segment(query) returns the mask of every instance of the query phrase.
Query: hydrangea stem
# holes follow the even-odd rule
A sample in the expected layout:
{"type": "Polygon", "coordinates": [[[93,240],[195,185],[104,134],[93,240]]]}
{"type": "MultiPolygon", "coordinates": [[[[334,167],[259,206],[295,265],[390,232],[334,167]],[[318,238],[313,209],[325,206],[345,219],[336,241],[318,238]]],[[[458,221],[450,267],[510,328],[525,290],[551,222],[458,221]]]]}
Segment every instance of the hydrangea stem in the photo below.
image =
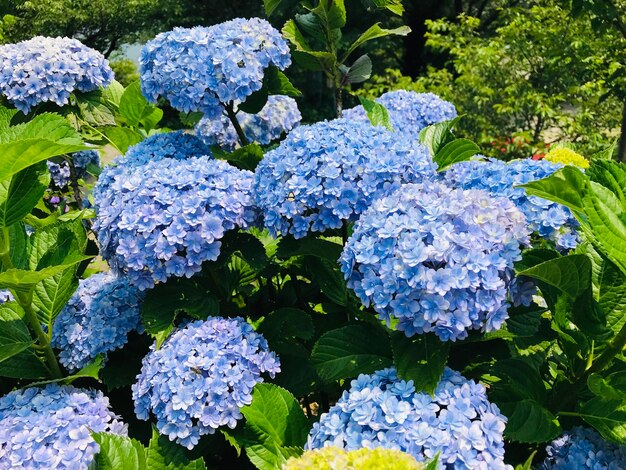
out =
{"type": "Polygon", "coordinates": [[[234,107],[232,102],[225,106],[227,116],[233,125],[238,136],[242,146],[245,146],[249,144],[249,142],[238,120],[234,111],[234,107]]]}

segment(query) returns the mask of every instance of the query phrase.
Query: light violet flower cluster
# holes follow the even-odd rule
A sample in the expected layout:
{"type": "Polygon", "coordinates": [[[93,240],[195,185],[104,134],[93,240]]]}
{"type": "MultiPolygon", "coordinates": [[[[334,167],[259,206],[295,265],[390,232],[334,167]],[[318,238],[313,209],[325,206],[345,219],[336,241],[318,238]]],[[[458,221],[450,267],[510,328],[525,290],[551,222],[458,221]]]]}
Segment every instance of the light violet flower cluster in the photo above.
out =
{"type": "Polygon", "coordinates": [[[159,96],[167,98],[173,107],[183,112],[200,111],[214,120],[221,115],[224,103],[244,102],[248,96],[261,88],[265,69],[272,65],[284,70],[291,62],[289,47],[278,31],[265,20],[257,18],[246,19],[238,18],[210,27],[176,28],[172,31],[159,34],[142,48],[140,70],[143,94],[150,100],[156,101],[159,96]]]}
{"type": "Polygon", "coordinates": [[[289,233],[299,239],[311,231],[320,232],[341,227],[343,221],[353,221],[377,199],[390,193],[404,183],[420,182],[425,179],[434,177],[436,168],[425,147],[379,127],[372,126],[368,123],[339,119],[298,127],[289,134],[279,147],[267,153],[256,169],[253,194],[255,203],[263,212],[265,225],[272,235],[285,235],[289,233]]]}
{"type": "MultiPolygon", "coordinates": [[[[249,114],[242,111],[237,112],[237,119],[248,141],[266,145],[292,130],[299,124],[302,117],[295,100],[287,96],[279,95],[271,95],[262,110],[257,114],[249,114]]],[[[218,119],[203,118],[196,126],[196,135],[202,139],[206,145],[216,145],[227,151],[232,151],[240,146],[239,138],[232,123],[226,115],[222,114],[218,119]]]]}
{"type": "Polygon", "coordinates": [[[273,378],[275,373],[280,372],[280,364],[275,354],[269,351],[266,340],[241,318],[216,318],[205,321],[196,321],[173,333],[158,350],[153,344],[152,351],[144,358],[141,372],[132,388],[136,414],[140,419],[148,420],[151,414],[156,417],[158,431],[191,450],[196,445],[202,435],[212,434],[221,426],[235,427],[242,416],[240,409],[252,402],[252,390],[256,384],[263,381],[261,374],[267,372],[273,378]]]}
{"type": "Polygon", "coordinates": [[[546,447],[547,456],[541,466],[540,470],[619,470],[626,468],[626,447],[617,445],[604,440],[595,430],[581,427],[574,427],[546,447]]]}
{"type": "MultiPolygon", "coordinates": [[[[422,130],[430,125],[455,118],[457,113],[453,104],[444,100],[432,93],[417,93],[413,91],[399,90],[385,93],[375,100],[387,109],[391,125],[394,131],[405,133],[411,138],[417,141],[422,130]]],[[[347,119],[370,122],[364,108],[360,105],[343,111],[343,117],[347,119]]]]}
{"type": "MultiPolygon", "coordinates": [[[[74,153],[71,155],[76,173],[76,179],[84,179],[88,174],[87,169],[90,164],[98,166],[100,165],[100,160],[99,153],[94,150],[88,150],[74,153]]],[[[48,161],[47,164],[51,177],[52,181],[57,188],[61,189],[66,187],[70,182],[70,177],[71,175],[69,162],[65,161],[58,163],[52,161],[48,161]]]]}
{"type": "Polygon", "coordinates": [[[408,336],[432,331],[443,341],[462,339],[472,330],[492,331],[500,328],[507,317],[507,287],[512,277],[514,262],[521,259],[520,245],[529,244],[529,236],[523,214],[508,199],[492,197],[484,191],[451,189],[439,183],[407,184],[392,195],[373,202],[371,208],[361,216],[342,253],[341,268],[349,286],[366,306],[373,305],[380,317],[388,322],[393,318],[398,320],[397,328],[408,336]]]}
{"type": "Polygon", "coordinates": [[[395,449],[408,453],[420,461],[431,460],[439,453],[439,469],[512,469],[504,463],[504,445],[503,436],[506,420],[496,405],[489,402],[483,385],[467,379],[457,372],[446,368],[433,396],[416,390],[412,381],[405,381],[398,378],[394,368],[379,371],[371,375],[361,375],[351,382],[351,388],[343,393],[338,402],[313,425],[306,447],[308,450],[334,446],[350,451],[361,448],[382,448],[395,449]]]}
{"type": "Polygon", "coordinates": [[[125,279],[109,273],[97,273],[81,281],[77,290],[54,322],[52,342],[54,347],[60,349],[59,360],[69,371],[75,371],[90,363],[100,354],[104,354],[124,346],[128,339],[128,334],[133,331],[143,332],[140,316],[141,304],[145,295],[125,279]]]}
{"type": "Polygon", "coordinates": [[[86,92],[107,86],[113,79],[113,72],[104,56],[96,50],[87,47],[75,39],[57,37],[53,38],[38,36],[26,41],[0,46],[0,92],[18,109],[26,114],[34,107],[45,102],[53,102],[60,106],[68,104],[70,95],[75,90],[86,92]]]}
{"type": "Polygon", "coordinates": [[[554,202],[534,196],[527,196],[524,189],[517,186],[533,181],[548,177],[564,165],[542,160],[535,160],[529,159],[517,160],[507,163],[494,159],[489,159],[485,161],[476,160],[461,162],[452,166],[445,174],[445,179],[448,184],[465,189],[479,189],[488,191],[493,195],[505,197],[511,200],[524,214],[531,231],[555,243],[557,248],[564,250],[575,248],[579,242],[579,237],[576,230],[579,225],[568,208],[554,202]]]}
{"type": "Polygon", "coordinates": [[[126,426],[109,409],[109,400],[99,391],[78,389],[71,386],[61,386],[51,383],[44,388],[30,388],[13,391],[0,399],[0,468],[76,470],[87,470],[99,450],[99,446],[91,436],[91,432],[106,432],[122,435],[127,435],[126,426]]]}

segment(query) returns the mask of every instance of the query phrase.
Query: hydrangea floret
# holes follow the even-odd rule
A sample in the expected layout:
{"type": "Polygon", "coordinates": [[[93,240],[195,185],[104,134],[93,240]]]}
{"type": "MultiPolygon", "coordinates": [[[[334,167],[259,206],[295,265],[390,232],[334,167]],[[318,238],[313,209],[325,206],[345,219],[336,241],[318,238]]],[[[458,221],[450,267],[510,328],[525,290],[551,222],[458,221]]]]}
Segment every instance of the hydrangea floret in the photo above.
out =
{"type": "MultiPolygon", "coordinates": [[[[251,114],[241,111],[237,112],[237,119],[248,141],[266,145],[287,133],[297,126],[302,118],[296,102],[293,98],[281,95],[271,95],[262,110],[257,114],[251,114]]],[[[224,150],[232,151],[240,146],[239,138],[231,120],[223,114],[217,119],[204,118],[195,126],[196,134],[208,145],[217,145],[224,150]]]]}
{"type": "Polygon", "coordinates": [[[266,21],[258,18],[244,19],[239,18],[209,27],[179,28],[158,35],[144,46],[141,53],[140,70],[143,94],[154,102],[161,96],[169,101],[174,108],[184,112],[199,111],[213,119],[219,118],[226,104],[245,101],[248,96],[261,89],[265,70],[271,65],[284,69],[290,65],[291,59],[288,45],[279,32],[266,21]]]}
{"type": "Polygon", "coordinates": [[[583,169],[588,169],[590,166],[590,162],[582,155],[569,148],[563,147],[558,147],[551,150],[545,155],[544,159],[554,163],[560,163],[566,165],[573,165],[583,169]]]}
{"type": "Polygon", "coordinates": [[[60,106],[68,104],[70,95],[74,91],[89,92],[108,85],[113,79],[113,72],[104,56],[99,52],[84,45],[78,40],[65,37],[54,38],[38,36],[29,40],[0,46],[0,92],[18,109],[26,114],[34,107],[45,102],[52,102],[60,106]]]}
{"type": "Polygon", "coordinates": [[[425,147],[413,141],[366,122],[339,119],[300,126],[291,132],[279,147],[267,153],[256,169],[253,192],[254,202],[263,211],[265,225],[272,235],[292,234],[295,238],[301,238],[311,231],[318,232],[341,227],[344,221],[353,221],[377,199],[400,187],[402,183],[420,182],[424,179],[434,177],[436,168],[425,147]]]}
{"type": "Polygon", "coordinates": [[[457,372],[446,368],[433,396],[416,390],[413,382],[398,379],[395,369],[389,368],[367,375],[361,374],[343,394],[337,403],[314,424],[305,449],[316,449],[329,446],[335,446],[349,450],[380,447],[399,450],[408,453],[420,461],[431,460],[439,453],[439,468],[463,469],[468,468],[501,469],[512,469],[504,463],[504,445],[503,436],[506,420],[496,405],[489,402],[483,385],[467,379],[457,372]]]}
{"type": "Polygon", "coordinates": [[[321,449],[306,451],[299,457],[291,457],[283,466],[283,470],[364,470],[368,469],[385,470],[423,470],[423,465],[410,455],[395,449],[376,448],[372,449],[365,448],[348,451],[337,447],[329,446],[321,449]]]}
{"type": "Polygon", "coordinates": [[[163,158],[124,172],[122,161],[115,169],[116,177],[103,179],[102,188],[97,183],[94,195],[97,218],[94,224],[103,257],[116,273],[126,273],[130,281],[143,290],[170,277],[191,276],[200,271],[203,262],[216,260],[220,254],[221,239],[227,231],[236,228],[246,228],[256,221],[257,213],[251,204],[251,189],[253,174],[207,156],[183,159],[163,158]]]}
{"type": "Polygon", "coordinates": [[[524,214],[531,231],[536,233],[541,237],[552,241],[560,250],[567,250],[576,247],[579,241],[579,237],[576,230],[578,224],[568,208],[554,202],[534,196],[527,196],[524,189],[518,186],[526,183],[548,177],[564,165],[544,160],[535,160],[529,159],[515,160],[508,163],[494,159],[461,162],[452,166],[445,174],[445,179],[448,184],[465,189],[479,189],[488,191],[492,194],[510,199],[524,214]]]}
{"type": "Polygon", "coordinates": [[[0,468],[49,469],[88,469],[100,447],[92,438],[92,432],[106,432],[122,435],[127,435],[126,426],[109,409],[109,400],[99,391],[79,389],[71,386],[61,386],[57,384],[51,384],[43,388],[34,387],[25,389],[16,390],[0,398],[0,468]]]}
{"type": "MultiPolygon", "coordinates": [[[[394,131],[405,133],[415,140],[419,139],[420,132],[425,128],[436,123],[453,119],[458,115],[453,104],[432,93],[417,93],[413,91],[398,90],[384,93],[374,101],[385,107],[388,112],[391,125],[394,131]]],[[[361,105],[343,111],[343,118],[365,122],[370,121],[363,107],[361,105]]]]}
{"type": "Polygon", "coordinates": [[[575,427],[552,442],[546,448],[547,456],[539,470],[588,470],[618,470],[626,468],[626,446],[620,446],[604,440],[595,430],[581,427],[575,427]]]}
{"type": "Polygon", "coordinates": [[[133,331],[143,332],[140,318],[141,306],[144,294],[122,277],[118,277],[110,273],[97,273],[80,282],[77,290],[56,319],[53,328],[52,345],[60,350],[59,361],[70,371],[76,371],[91,362],[100,354],[104,354],[124,346],[128,340],[128,334],[133,331]]]}
{"type": "Polygon", "coordinates": [[[484,191],[451,189],[441,183],[407,184],[392,195],[376,201],[360,218],[342,253],[341,268],[349,286],[366,306],[372,305],[382,319],[389,323],[392,318],[398,320],[397,328],[408,336],[432,331],[443,341],[466,338],[469,330],[493,331],[499,329],[508,316],[507,287],[513,275],[513,263],[521,258],[520,246],[530,242],[523,214],[507,199],[493,197],[484,191]]]}
{"type": "Polygon", "coordinates": [[[272,377],[281,370],[278,358],[268,348],[266,340],[241,318],[217,318],[193,322],[172,334],[158,350],[154,344],[149,354],[144,358],[141,372],[132,388],[136,414],[140,419],[148,420],[151,414],[156,417],[158,431],[191,450],[202,435],[212,434],[221,426],[235,427],[242,416],[240,408],[251,403],[253,386],[263,381],[261,374],[266,372],[272,377]]]}
{"type": "MultiPolygon", "coordinates": [[[[98,152],[94,150],[88,150],[71,154],[76,175],[76,179],[83,179],[87,176],[88,172],[87,170],[90,165],[100,166],[100,157],[98,152]]],[[[66,187],[70,182],[71,173],[70,164],[66,161],[62,161],[58,163],[52,161],[48,161],[47,164],[51,177],[52,181],[57,188],[61,189],[66,187]]]]}

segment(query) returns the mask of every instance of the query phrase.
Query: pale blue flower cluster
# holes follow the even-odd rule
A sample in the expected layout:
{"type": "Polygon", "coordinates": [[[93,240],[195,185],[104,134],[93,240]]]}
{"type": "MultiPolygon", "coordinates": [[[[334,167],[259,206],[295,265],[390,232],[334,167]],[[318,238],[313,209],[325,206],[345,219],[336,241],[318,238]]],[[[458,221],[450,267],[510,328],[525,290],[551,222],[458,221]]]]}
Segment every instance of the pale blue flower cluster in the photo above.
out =
{"type": "Polygon", "coordinates": [[[76,371],[90,363],[100,354],[104,354],[124,346],[128,339],[128,334],[133,331],[143,332],[140,315],[144,294],[122,277],[117,277],[110,273],[97,273],[81,281],[77,290],[56,319],[53,328],[52,345],[59,349],[59,360],[69,371],[76,371]]]}
{"type": "Polygon", "coordinates": [[[309,231],[320,232],[341,227],[343,221],[353,221],[377,199],[400,187],[404,183],[418,182],[434,177],[436,168],[425,147],[384,129],[362,122],[339,119],[298,127],[289,134],[279,147],[267,153],[256,169],[253,193],[254,202],[263,212],[265,225],[272,235],[291,233],[296,238],[304,237],[309,231]]]}
{"type": "Polygon", "coordinates": [[[547,456],[540,468],[544,470],[622,470],[626,468],[626,446],[619,446],[604,440],[595,430],[581,427],[574,427],[546,447],[547,456]]]}
{"type": "MultiPolygon", "coordinates": [[[[100,160],[99,153],[94,150],[89,150],[73,153],[71,156],[75,170],[77,179],[84,179],[88,174],[87,169],[90,164],[98,166],[100,165],[100,160]]],[[[48,161],[47,164],[51,177],[52,181],[57,188],[61,189],[66,187],[70,182],[70,177],[71,175],[69,162],[65,161],[58,163],[52,161],[48,161]]]]}
{"type": "Polygon", "coordinates": [[[122,435],[127,435],[126,426],[109,409],[109,400],[99,391],[78,389],[71,386],[61,386],[51,383],[44,388],[30,388],[13,391],[0,399],[0,468],[28,469],[87,470],[99,450],[99,446],[91,436],[91,432],[106,432],[122,435]]]}
{"type": "MultiPolygon", "coordinates": [[[[271,95],[262,110],[257,114],[251,114],[240,111],[235,115],[248,141],[266,145],[290,131],[299,124],[302,118],[296,102],[293,98],[281,95],[271,95]]],[[[240,146],[239,138],[232,123],[226,115],[222,114],[219,118],[215,119],[205,117],[196,126],[196,134],[208,145],[216,145],[227,151],[232,151],[240,146]]]]}
{"type": "Polygon", "coordinates": [[[239,18],[209,27],[176,28],[172,31],[160,34],[146,44],[141,53],[140,68],[143,94],[153,102],[160,96],[168,99],[173,107],[184,112],[199,111],[216,120],[223,110],[223,105],[232,102],[244,102],[248,96],[261,88],[265,69],[271,65],[284,69],[289,66],[291,61],[289,47],[278,31],[265,20],[257,18],[246,19],[239,18]]]}
{"type": "Polygon", "coordinates": [[[256,221],[257,214],[251,203],[250,193],[253,177],[251,172],[238,169],[223,161],[216,160],[208,155],[183,159],[163,158],[136,167],[130,162],[131,169],[119,168],[125,164],[120,161],[115,171],[117,176],[105,179],[103,188],[94,190],[95,206],[97,217],[94,226],[101,249],[100,253],[114,271],[127,273],[129,280],[143,290],[170,277],[189,277],[200,271],[203,262],[216,260],[220,254],[221,239],[226,231],[239,227],[246,228],[256,221]]]}
{"type": "Polygon", "coordinates": [[[8,302],[15,300],[12,294],[9,290],[5,289],[1,289],[3,290],[0,290],[0,304],[8,302]]]}
{"type": "Polygon", "coordinates": [[[112,81],[114,74],[108,62],[102,54],[95,50],[87,47],[75,39],[57,37],[53,38],[39,36],[19,43],[0,46],[0,92],[20,111],[27,113],[34,107],[44,102],[53,102],[60,106],[68,104],[70,95],[75,90],[86,92],[106,86],[112,81]]]}
{"type": "Polygon", "coordinates": [[[371,375],[361,375],[351,382],[351,387],[327,413],[322,414],[319,422],[314,424],[306,446],[308,450],[334,446],[348,450],[380,447],[399,450],[408,453],[420,461],[429,460],[439,453],[439,469],[511,469],[504,462],[504,445],[503,436],[506,420],[496,405],[489,402],[483,385],[467,379],[457,372],[446,368],[433,396],[416,390],[413,381],[405,381],[398,378],[394,368],[380,370],[371,375]]]}
{"type": "Polygon", "coordinates": [[[579,242],[579,237],[576,230],[578,224],[568,208],[554,202],[534,196],[527,196],[524,189],[516,186],[548,177],[564,165],[542,160],[535,160],[529,159],[515,160],[508,163],[495,159],[488,159],[485,161],[475,160],[458,163],[446,171],[445,178],[449,184],[466,189],[480,189],[488,191],[495,195],[506,197],[512,201],[524,214],[531,231],[546,239],[553,241],[558,249],[565,250],[575,248],[579,242]]]}
{"type": "MultiPolygon", "coordinates": [[[[418,140],[421,131],[432,124],[453,119],[458,115],[453,104],[444,100],[432,93],[417,93],[413,91],[398,90],[385,93],[375,100],[387,109],[391,125],[394,131],[405,133],[413,139],[418,140]]],[[[370,122],[364,108],[360,105],[343,111],[343,118],[370,122]]]]}
{"type": "Polygon", "coordinates": [[[235,427],[242,416],[240,409],[252,401],[252,390],[256,384],[263,381],[261,374],[267,372],[272,378],[280,369],[279,361],[273,352],[269,351],[266,340],[241,318],[226,318],[215,317],[205,321],[196,321],[173,333],[158,350],[153,344],[152,351],[144,358],[141,372],[132,388],[136,414],[140,419],[149,420],[151,413],[156,417],[158,431],[191,450],[196,445],[202,435],[212,434],[221,426],[235,427]]]}
{"type": "Polygon", "coordinates": [[[372,304],[381,318],[389,323],[393,317],[398,320],[397,329],[409,336],[433,331],[443,342],[466,338],[469,330],[493,331],[499,329],[508,316],[507,287],[512,277],[514,262],[521,259],[520,245],[529,244],[529,236],[523,214],[508,199],[492,197],[484,191],[451,189],[439,183],[430,182],[422,184],[407,184],[390,196],[375,201],[357,222],[341,256],[341,268],[349,286],[366,306],[372,304]]]}

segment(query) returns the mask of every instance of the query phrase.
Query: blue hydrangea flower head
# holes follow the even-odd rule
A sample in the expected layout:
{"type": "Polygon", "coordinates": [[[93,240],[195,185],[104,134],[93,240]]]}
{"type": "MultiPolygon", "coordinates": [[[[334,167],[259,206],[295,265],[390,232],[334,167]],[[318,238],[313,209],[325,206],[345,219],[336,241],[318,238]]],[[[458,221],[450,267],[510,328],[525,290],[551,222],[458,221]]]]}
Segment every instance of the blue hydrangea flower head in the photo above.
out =
{"type": "Polygon", "coordinates": [[[5,468],[77,470],[87,470],[99,450],[99,446],[91,436],[91,432],[106,432],[122,435],[127,435],[126,426],[109,409],[109,400],[100,391],[79,389],[71,386],[60,386],[54,383],[42,388],[35,387],[16,390],[0,398],[0,467],[5,468]]]}
{"type": "Polygon", "coordinates": [[[124,167],[124,160],[120,161],[114,171],[117,176],[106,175],[101,188],[99,180],[93,193],[97,218],[93,227],[97,234],[102,256],[116,273],[126,273],[130,281],[142,289],[150,288],[157,282],[165,281],[170,276],[189,277],[200,271],[203,262],[216,260],[220,254],[221,239],[226,231],[236,228],[247,228],[257,220],[257,213],[251,202],[252,173],[234,167],[223,161],[215,160],[207,155],[183,159],[165,158],[134,167],[131,160],[129,169],[124,167]]]}
{"type": "MultiPolygon", "coordinates": [[[[394,131],[406,133],[413,139],[418,140],[420,132],[425,128],[436,123],[453,119],[458,115],[453,104],[444,100],[432,93],[417,93],[413,91],[399,90],[385,93],[375,100],[386,108],[389,114],[390,122],[394,131]]],[[[343,117],[348,119],[361,121],[365,122],[369,120],[364,108],[360,105],[343,111],[343,117]]]]}
{"type": "MultiPolygon", "coordinates": [[[[73,153],[71,157],[73,161],[77,179],[84,179],[88,174],[87,169],[90,164],[100,166],[100,160],[99,153],[94,150],[90,150],[73,153]]],[[[70,182],[70,164],[66,161],[56,163],[52,161],[48,161],[47,164],[51,177],[52,181],[57,188],[65,188],[70,182]]]]}
{"type": "Polygon", "coordinates": [[[389,322],[394,318],[398,320],[397,328],[408,336],[432,331],[443,341],[462,339],[472,330],[492,331],[500,328],[507,316],[507,287],[513,275],[513,263],[521,258],[520,245],[529,244],[529,236],[523,214],[507,199],[493,197],[484,191],[451,189],[439,183],[430,182],[422,184],[407,184],[390,196],[375,201],[357,222],[341,256],[341,268],[349,286],[366,306],[372,305],[381,318],[389,322]]]}
{"type": "MultiPolygon", "coordinates": [[[[302,117],[295,100],[291,97],[280,95],[271,95],[262,110],[257,114],[249,114],[242,111],[237,112],[237,118],[248,140],[265,146],[290,131],[299,124],[302,117]]],[[[196,126],[196,134],[208,145],[216,145],[227,151],[232,151],[239,147],[239,139],[234,127],[228,117],[222,114],[218,119],[203,118],[196,126]]]]}
{"type": "Polygon", "coordinates": [[[539,469],[544,470],[593,470],[620,470],[626,468],[626,446],[619,446],[604,440],[595,430],[581,427],[574,427],[546,447],[547,456],[539,469]]]}
{"type": "Polygon", "coordinates": [[[503,436],[506,420],[496,405],[489,402],[483,385],[467,379],[457,372],[446,368],[433,396],[416,390],[413,382],[398,379],[395,369],[389,368],[367,375],[363,374],[351,382],[351,386],[328,412],[321,415],[320,421],[314,424],[306,446],[307,450],[333,446],[350,451],[361,448],[386,448],[395,449],[408,453],[420,461],[431,460],[439,452],[439,469],[464,469],[468,468],[513,469],[504,464],[504,445],[503,436]]]}
{"type": "Polygon", "coordinates": [[[60,350],[59,360],[70,371],[78,370],[90,363],[100,354],[104,354],[124,346],[128,339],[128,334],[133,331],[143,332],[140,316],[141,305],[144,295],[124,278],[108,273],[97,273],[80,282],[77,290],[54,322],[52,344],[60,350]]]}
{"type": "Polygon", "coordinates": [[[529,159],[515,160],[508,163],[495,159],[488,159],[484,161],[478,160],[465,161],[454,165],[445,172],[445,179],[448,184],[465,189],[479,189],[488,191],[492,194],[509,198],[524,214],[531,231],[548,240],[553,241],[559,250],[568,250],[577,246],[579,239],[577,232],[578,223],[567,207],[535,196],[527,196],[524,189],[516,186],[548,177],[564,165],[543,160],[535,160],[529,159]]]}
{"type": "Polygon", "coordinates": [[[20,111],[27,113],[34,107],[44,102],[53,102],[60,106],[68,104],[70,95],[75,90],[86,92],[106,86],[112,81],[114,74],[108,62],[101,53],[84,45],[76,39],[58,37],[54,38],[38,36],[26,41],[0,46],[0,92],[20,111]]]}
{"type": "Polygon", "coordinates": [[[0,291],[0,304],[13,301],[15,300],[11,292],[7,289],[3,289],[1,290],[0,291]]]}
{"type": "Polygon", "coordinates": [[[328,229],[341,227],[343,221],[353,221],[377,199],[390,193],[404,183],[418,182],[435,176],[436,167],[425,147],[399,135],[365,122],[338,119],[298,127],[289,134],[279,147],[267,153],[256,169],[253,194],[255,203],[263,213],[265,225],[273,235],[290,233],[297,238],[303,237],[310,231],[322,232],[328,229]]]}
{"type": "Polygon", "coordinates": [[[150,100],[155,101],[160,96],[168,99],[173,107],[184,112],[199,111],[214,119],[219,118],[223,108],[222,104],[245,101],[248,96],[261,88],[265,69],[272,65],[284,70],[291,63],[289,47],[278,31],[265,20],[257,18],[246,19],[238,18],[210,27],[176,28],[172,31],[160,34],[146,44],[141,52],[140,67],[143,94],[150,100]]]}
{"type": "Polygon", "coordinates": [[[151,414],[156,417],[159,432],[191,450],[202,435],[212,434],[221,426],[235,427],[242,416],[240,409],[252,401],[252,391],[255,385],[263,381],[261,374],[267,372],[272,378],[281,368],[275,353],[269,351],[266,340],[241,318],[226,318],[215,317],[205,321],[195,321],[172,334],[158,350],[153,344],[152,351],[144,358],[141,372],[132,388],[136,414],[140,419],[148,420],[151,414]]]}

